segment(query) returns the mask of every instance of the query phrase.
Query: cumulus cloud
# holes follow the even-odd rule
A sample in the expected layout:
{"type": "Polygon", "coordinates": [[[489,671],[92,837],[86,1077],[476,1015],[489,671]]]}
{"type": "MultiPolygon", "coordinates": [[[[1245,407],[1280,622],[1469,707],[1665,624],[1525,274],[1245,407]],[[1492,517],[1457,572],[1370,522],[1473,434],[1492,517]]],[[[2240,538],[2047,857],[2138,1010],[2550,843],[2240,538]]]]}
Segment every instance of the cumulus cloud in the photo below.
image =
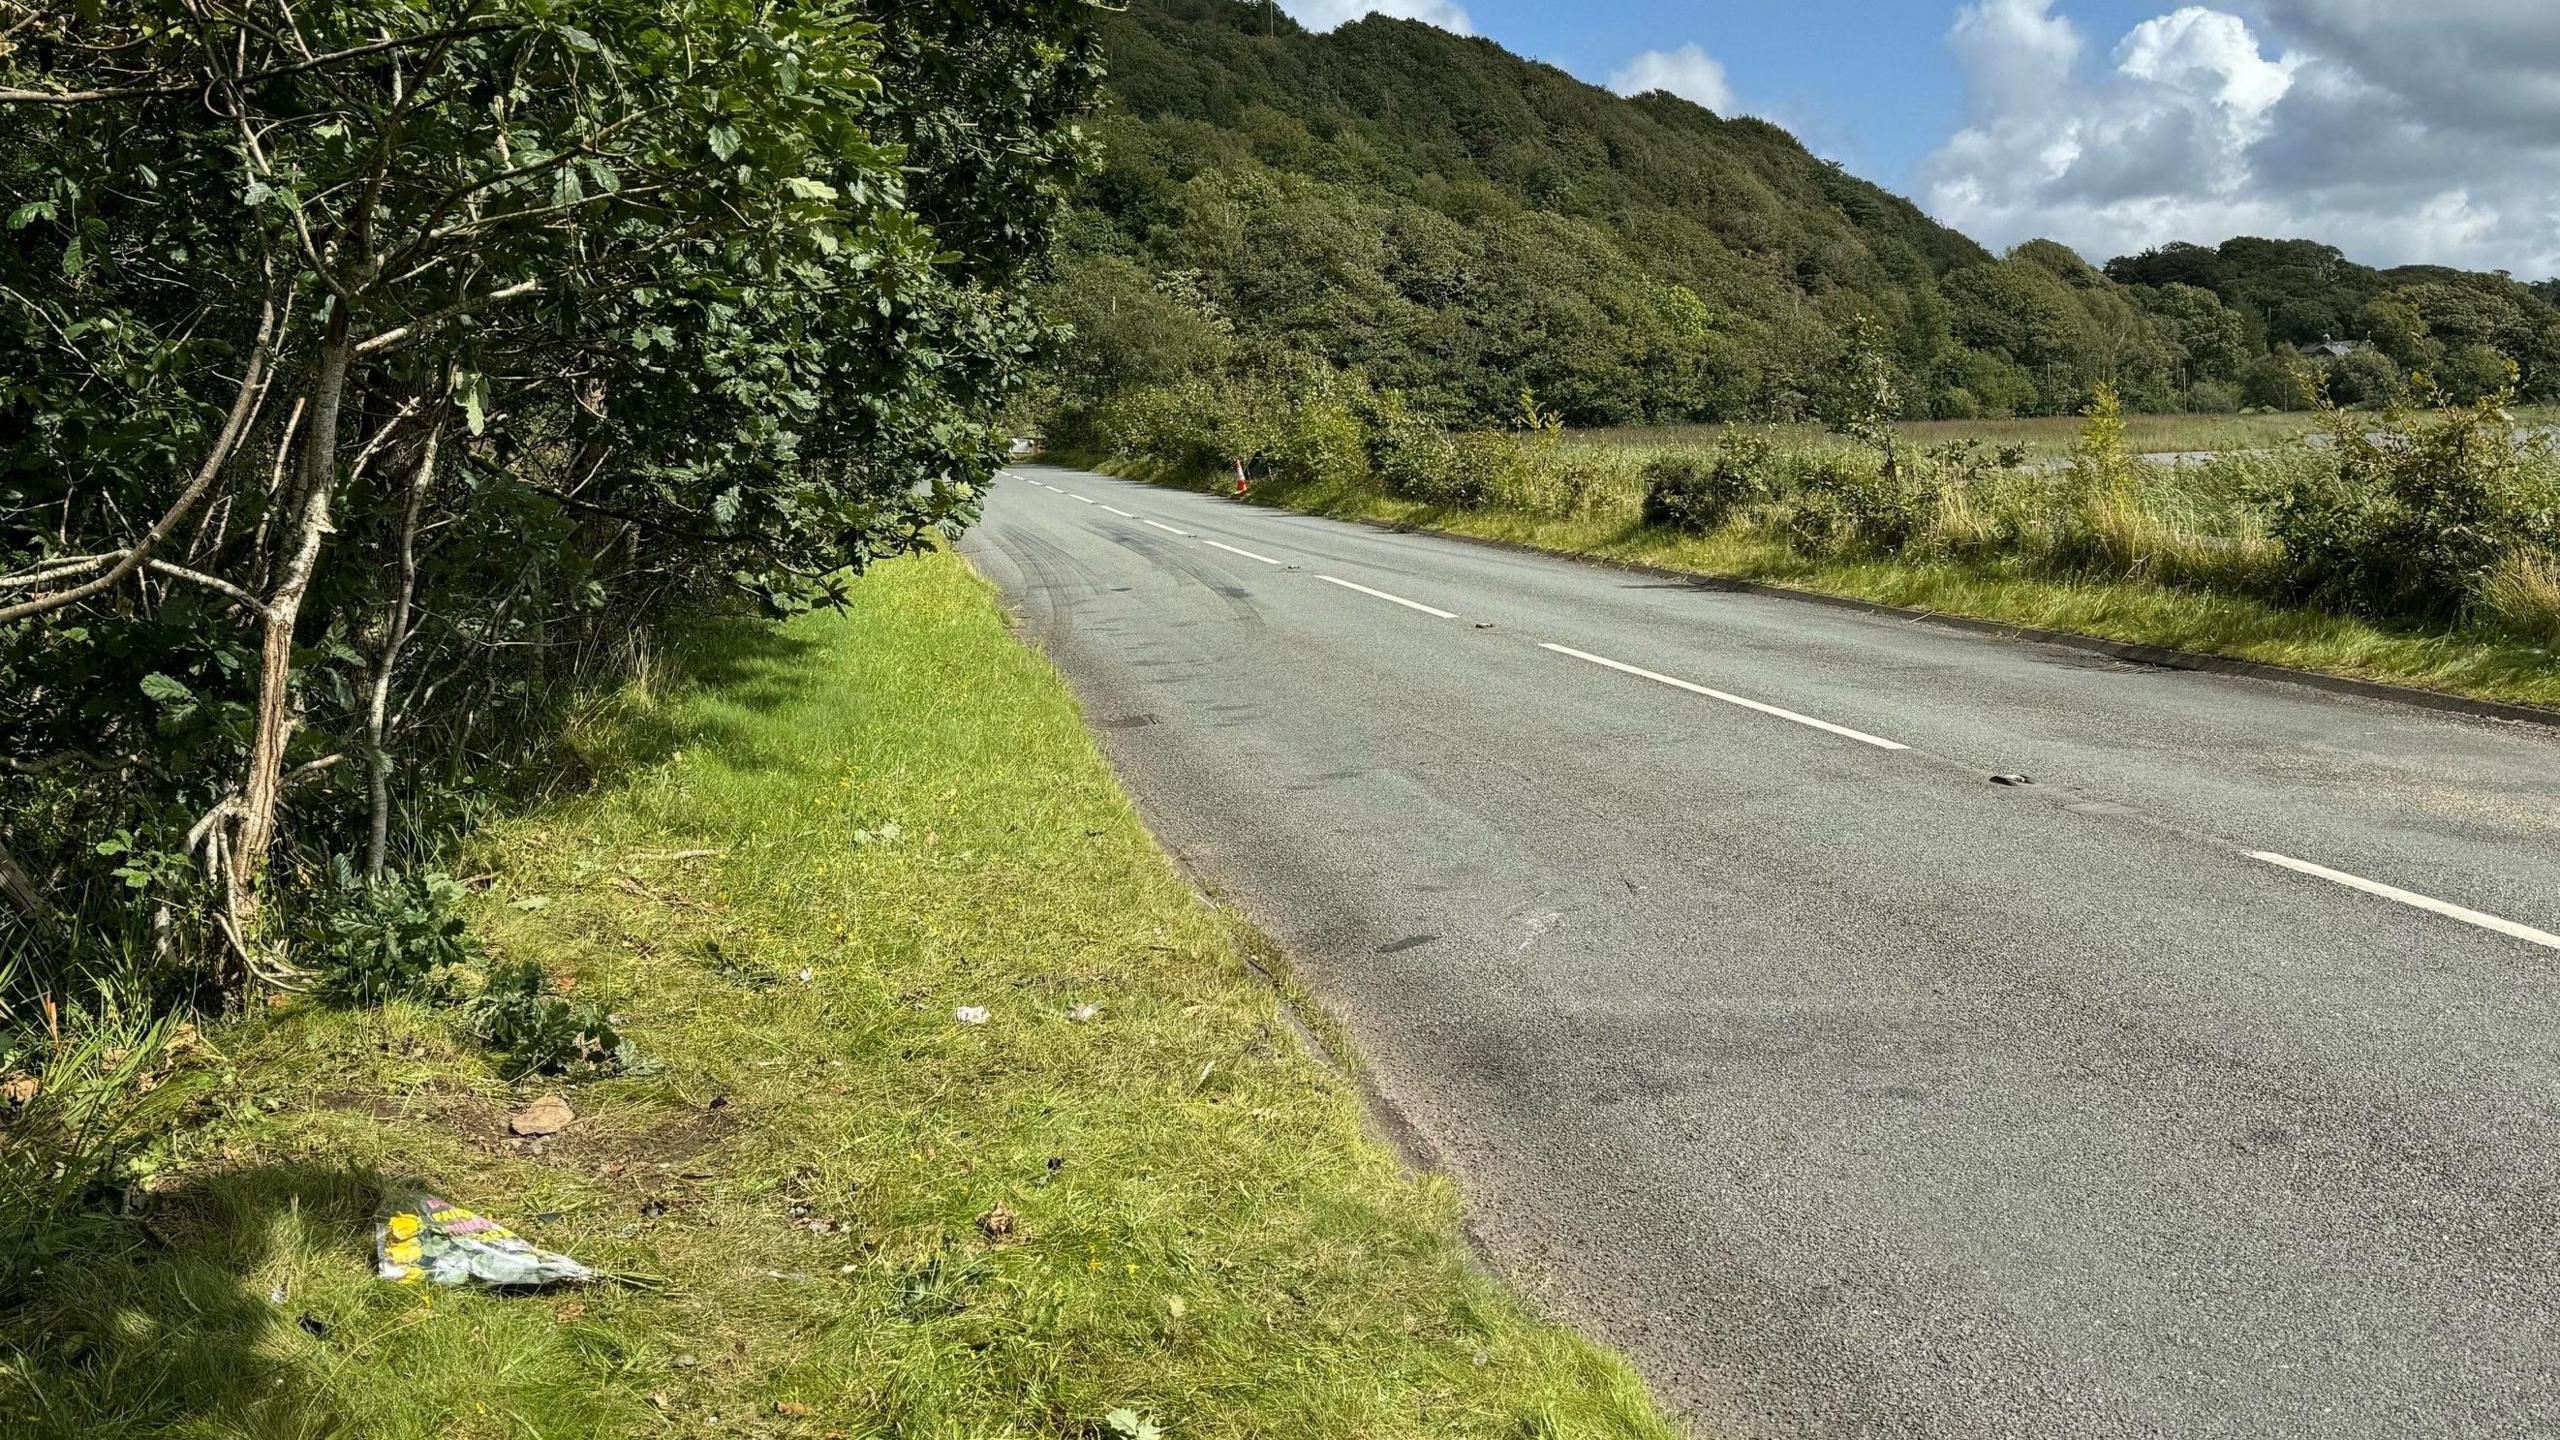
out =
{"type": "Polygon", "coordinates": [[[1461,6],[1446,0],[1283,0],[1279,8],[1310,30],[1327,31],[1371,13],[1417,20],[1461,36],[1474,34],[1471,19],[1461,6]]]}
{"type": "Polygon", "coordinates": [[[1735,114],[1736,104],[1724,66],[1695,43],[1688,43],[1671,50],[1652,49],[1637,54],[1612,74],[1607,87],[1620,94],[1632,96],[1657,90],[1666,91],[1722,115],[1735,114]]]}
{"type": "Polygon", "coordinates": [[[2512,270],[2531,279],[2560,273],[2560,8],[2550,0],[2468,0],[2428,6],[2401,0],[2255,0],[2256,24],[2234,12],[2194,4],[2141,21],[2098,57],[2082,30],[2048,0],[1976,0],[1962,11],[1948,37],[1966,83],[1967,124],[1924,162],[1919,180],[1932,213],[1997,245],[2048,234],[2099,260],[2176,238],[2211,243],[2241,233],[2321,238],[2370,263],[2439,263],[2512,270]]]}

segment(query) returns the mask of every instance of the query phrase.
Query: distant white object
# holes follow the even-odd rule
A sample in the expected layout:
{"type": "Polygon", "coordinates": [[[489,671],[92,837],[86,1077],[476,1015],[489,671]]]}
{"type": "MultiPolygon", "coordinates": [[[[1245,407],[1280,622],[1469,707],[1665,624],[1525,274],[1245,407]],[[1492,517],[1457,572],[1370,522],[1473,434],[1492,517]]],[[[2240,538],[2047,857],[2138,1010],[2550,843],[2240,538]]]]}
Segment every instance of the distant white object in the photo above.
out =
{"type": "Polygon", "coordinates": [[[961,1024],[973,1026],[985,1024],[991,1016],[986,1006],[962,1006],[955,1009],[954,1018],[961,1024]]]}
{"type": "Polygon", "coordinates": [[[1036,454],[1040,447],[1036,440],[1026,437],[1013,437],[1010,443],[1010,455],[1015,458],[1036,454]]]}

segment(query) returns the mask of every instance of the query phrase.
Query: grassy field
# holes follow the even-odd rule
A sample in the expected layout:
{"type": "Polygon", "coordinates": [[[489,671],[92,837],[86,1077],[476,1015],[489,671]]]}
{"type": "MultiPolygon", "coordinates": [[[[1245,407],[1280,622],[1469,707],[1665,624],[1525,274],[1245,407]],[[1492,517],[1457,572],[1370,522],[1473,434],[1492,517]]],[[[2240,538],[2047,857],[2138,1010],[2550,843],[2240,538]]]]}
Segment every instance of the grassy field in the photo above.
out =
{"type": "MultiPolygon", "coordinates": [[[[2313,413],[2193,415],[2132,414],[2125,417],[2127,443],[2134,453],[2148,455],[2215,453],[2272,448],[2317,432],[2320,423],[2313,413]]],[[[2083,424],[2078,417],[2060,416],[1999,420],[1907,421],[1896,427],[1908,442],[1923,447],[1975,440],[1989,448],[2015,445],[2037,459],[2054,459],[2068,454],[2083,424]]],[[[1571,442],[1642,449],[1712,446],[1727,427],[1714,424],[1607,428],[1570,432],[1571,442]]],[[[1823,443],[1830,438],[1817,424],[1774,427],[1781,443],[1801,446],[1823,443]]],[[[2560,423],[2560,406],[2530,406],[2516,411],[2520,424],[2546,429],[2560,423]]]]}
{"type": "MultiPolygon", "coordinates": [[[[1717,576],[1751,580],[1931,611],[2386,681],[2498,701],[2560,707],[2560,650],[2492,633],[2388,626],[2311,609],[2280,607],[2250,596],[2150,579],[2057,575],[2040,570],[2024,556],[1965,562],[1911,556],[1809,559],[1765,529],[1740,524],[1706,536],[1686,536],[1639,523],[1640,482],[1630,466],[1619,466],[1578,515],[1561,518],[1498,508],[1469,509],[1427,505],[1389,496],[1370,485],[1263,486],[1257,499],[1316,513],[1391,522],[1717,576]]],[[[2237,456],[2212,470],[2162,471],[2148,478],[2154,508],[2179,515],[2193,527],[2186,544],[2207,546],[2235,517],[2227,498],[2209,493],[2227,467],[2249,463],[2237,456]]],[[[1167,483],[1207,483],[1144,461],[1106,463],[1112,472],[1167,483]]]]}
{"type": "Polygon", "coordinates": [[[857,584],[850,614],[717,626],[687,645],[681,694],[631,697],[597,733],[609,784],[483,835],[476,866],[492,876],[475,920],[499,958],[537,957],[572,994],[608,1000],[642,1057],[635,1073],[582,1083],[505,1083],[444,1010],[291,1004],[214,1030],[221,1098],[176,1144],[111,1243],[55,1261],[0,1334],[0,1432],[15,1436],[466,1437],[672,1435],[987,1437],[1298,1436],[1670,1437],[1624,1363],[1530,1311],[1473,1265],[1458,1233],[1458,1197],[1367,1139],[1354,1089],[1303,1046],[1231,920],[1197,899],[1140,826],[1051,668],[1009,635],[987,586],[940,554],[885,565],[857,584]],[[402,1288],[371,1278],[370,1224],[386,1188],[421,1183],[599,1266],[655,1282],[508,1296],[402,1288]],[[557,1088],[580,1118],[549,1141],[510,1138],[510,1109],[557,1088]]]}

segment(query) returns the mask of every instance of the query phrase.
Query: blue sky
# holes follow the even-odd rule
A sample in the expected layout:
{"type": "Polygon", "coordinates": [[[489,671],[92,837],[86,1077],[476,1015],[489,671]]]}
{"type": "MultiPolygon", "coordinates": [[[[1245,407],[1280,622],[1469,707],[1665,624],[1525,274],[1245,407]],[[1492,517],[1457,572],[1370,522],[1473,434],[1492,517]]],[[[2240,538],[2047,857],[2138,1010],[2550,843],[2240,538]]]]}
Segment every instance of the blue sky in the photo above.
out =
{"type": "Polygon", "coordinates": [[[1630,91],[1660,84],[1722,111],[1755,113],[1789,127],[1812,147],[1996,247],[2045,234],[2099,259],[2176,238],[2212,243],[2237,233],[2313,236],[2372,263],[2438,263],[2508,269],[2533,280],[2560,274],[2560,0],[1760,0],[1681,4],[1655,0],[1279,0],[1314,29],[1375,9],[1477,33],[1592,82],[1630,91]]]}

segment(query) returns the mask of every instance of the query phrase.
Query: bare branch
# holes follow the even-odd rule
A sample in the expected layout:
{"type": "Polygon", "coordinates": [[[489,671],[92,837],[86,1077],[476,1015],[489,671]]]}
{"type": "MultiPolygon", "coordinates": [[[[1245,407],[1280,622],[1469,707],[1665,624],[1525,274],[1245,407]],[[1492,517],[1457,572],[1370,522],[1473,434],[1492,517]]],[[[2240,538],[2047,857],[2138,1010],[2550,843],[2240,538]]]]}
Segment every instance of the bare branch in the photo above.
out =
{"type": "Polygon", "coordinates": [[[276,304],[272,290],[263,304],[260,327],[247,370],[224,425],[192,481],[166,513],[102,575],[83,584],[55,594],[35,597],[13,606],[0,607],[0,624],[64,608],[109,589],[146,562],[153,547],[168,536],[206,493],[235,450],[252,414],[263,400],[267,368],[276,327],[276,304]]]}

